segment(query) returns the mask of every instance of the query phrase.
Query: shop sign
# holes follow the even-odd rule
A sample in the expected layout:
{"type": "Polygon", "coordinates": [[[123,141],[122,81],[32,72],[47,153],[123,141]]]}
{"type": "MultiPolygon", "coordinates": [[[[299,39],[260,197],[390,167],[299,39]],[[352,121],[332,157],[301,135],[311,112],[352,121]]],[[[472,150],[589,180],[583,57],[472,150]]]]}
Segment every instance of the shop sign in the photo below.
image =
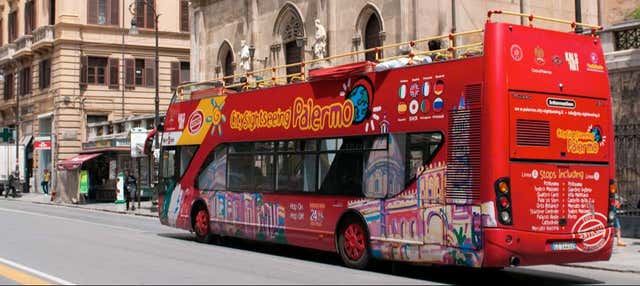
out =
{"type": "Polygon", "coordinates": [[[79,193],[82,194],[88,194],[89,184],[89,175],[87,170],[81,170],[80,172],[79,189],[79,193]]]}
{"type": "Polygon", "coordinates": [[[34,150],[50,150],[51,148],[51,142],[50,140],[48,141],[35,141],[33,145],[34,146],[34,150]]]}
{"type": "Polygon", "coordinates": [[[144,153],[144,146],[148,133],[148,131],[144,128],[132,128],[130,135],[130,144],[131,157],[134,158],[143,157],[147,157],[144,153]]]}

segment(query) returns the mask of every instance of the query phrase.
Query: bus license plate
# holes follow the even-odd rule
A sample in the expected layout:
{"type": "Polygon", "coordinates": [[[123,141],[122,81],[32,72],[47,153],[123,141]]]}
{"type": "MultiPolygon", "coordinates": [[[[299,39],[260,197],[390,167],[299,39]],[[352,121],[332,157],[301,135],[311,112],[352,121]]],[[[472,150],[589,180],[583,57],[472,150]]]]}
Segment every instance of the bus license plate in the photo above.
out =
{"type": "Polygon", "coordinates": [[[554,251],[558,251],[575,250],[576,248],[576,243],[574,242],[553,242],[551,245],[551,249],[554,251]]]}

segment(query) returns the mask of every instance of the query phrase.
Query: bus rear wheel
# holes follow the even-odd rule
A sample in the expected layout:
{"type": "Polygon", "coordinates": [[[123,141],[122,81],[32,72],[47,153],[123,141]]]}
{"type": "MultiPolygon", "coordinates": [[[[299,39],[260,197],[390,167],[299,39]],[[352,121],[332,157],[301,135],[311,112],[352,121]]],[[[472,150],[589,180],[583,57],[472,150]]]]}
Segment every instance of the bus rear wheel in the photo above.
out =
{"type": "Polygon", "coordinates": [[[208,243],[212,240],[213,236],[210,231],[210,226],[209,222],[210,222],[209,216],[207,210],[201,207],[196,211],[193,228],[196,236],[196,241],[203,243],[208,243]]]}
{"type": "Polygon", "coordinates": [[[370,248],[368,239],[368,235],[364,226],[358,219],[347,219],[340,229],[338,240],[338,251],[344,263],[349,267],[359,269],[363,269],[367,267],[370,261],[370,248]]]}

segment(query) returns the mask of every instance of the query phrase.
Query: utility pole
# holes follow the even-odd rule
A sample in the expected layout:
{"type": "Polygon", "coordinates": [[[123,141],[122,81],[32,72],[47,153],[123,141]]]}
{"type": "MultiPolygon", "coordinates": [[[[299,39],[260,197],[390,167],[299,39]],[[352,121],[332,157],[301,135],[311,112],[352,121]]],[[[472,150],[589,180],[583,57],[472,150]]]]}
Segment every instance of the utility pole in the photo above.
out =
{"type": "Polygon", "coordinates": [[[121,102],[121,118],[124,119],[125,117],[125,102],[124,104],[125,98],[125,68],[126,70],[125,61],[125,12],[124,8],[125,2],[126,1],[122,0],[122,43],[121,60],[122,64],[121,77],[122,81],[121,83],[122,87],[121,102]]]}
{"type": "MultiPolygon", "coordinates": [[[[20,123],[20,84],[18,84],[18,90],[19,91],[15,92],[16,98],[16,116],[15,131],[16,135],[15,139],[16,149],[16,166],[15,168],[16,172],[16,176],[15,180],[17,181],[17,186],[15,186],[17,192],[18,188],[20,185],[20,173],[19,150],[20,137],[19,135],[20,123]]],[[[20,76],[22,77],[23,72],[20,72],[20,76]]],[[[22,81],[26,81],[26,79],[19,79],[22,81]]]]}
{"type": "MultiPolygon", "coordinates": [[[[575,0],[575,22],[578,23],[582,22],[581,11],[581,0],[575,0]]],[[[577,34],[581,34],[583,33],[583,29],[582,26],[577,25],[575,29],[575,33],[577,34]]]]}

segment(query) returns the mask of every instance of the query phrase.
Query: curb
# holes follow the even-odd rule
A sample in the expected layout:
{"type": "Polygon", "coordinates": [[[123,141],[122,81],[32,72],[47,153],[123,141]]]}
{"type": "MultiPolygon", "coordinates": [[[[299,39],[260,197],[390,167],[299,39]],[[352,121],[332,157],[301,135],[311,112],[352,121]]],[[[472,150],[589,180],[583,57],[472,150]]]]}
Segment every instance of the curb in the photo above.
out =
{"type": "Polygon", "coordinates": [[[636,270],[622,270],[614,268],[603,267],[599,266],[582,265],[572,264],[558,264],[559,266],[570,267],[581,268],[599,270],[616,272],[623,273],[627,273],[640,274],[640,271],[636,270]]]}
{"type": "MultiPolygon", "coordinates": [[[[43,205],[61,206],[64,207],[82,209],[89,210],[106,212],[110,213],[126,215],[130,215],[148,217],[157,218],[158,216],[154,214],[132,213],[125,211],[119,211],[111,210],[96,208],[84,207],[76,205],[64,204],[53,203],[47,202],[31,202],[31,203],[43,205]]],[[[14,200],[17,201],[21,201],[19,200],[14,200]]]]}

